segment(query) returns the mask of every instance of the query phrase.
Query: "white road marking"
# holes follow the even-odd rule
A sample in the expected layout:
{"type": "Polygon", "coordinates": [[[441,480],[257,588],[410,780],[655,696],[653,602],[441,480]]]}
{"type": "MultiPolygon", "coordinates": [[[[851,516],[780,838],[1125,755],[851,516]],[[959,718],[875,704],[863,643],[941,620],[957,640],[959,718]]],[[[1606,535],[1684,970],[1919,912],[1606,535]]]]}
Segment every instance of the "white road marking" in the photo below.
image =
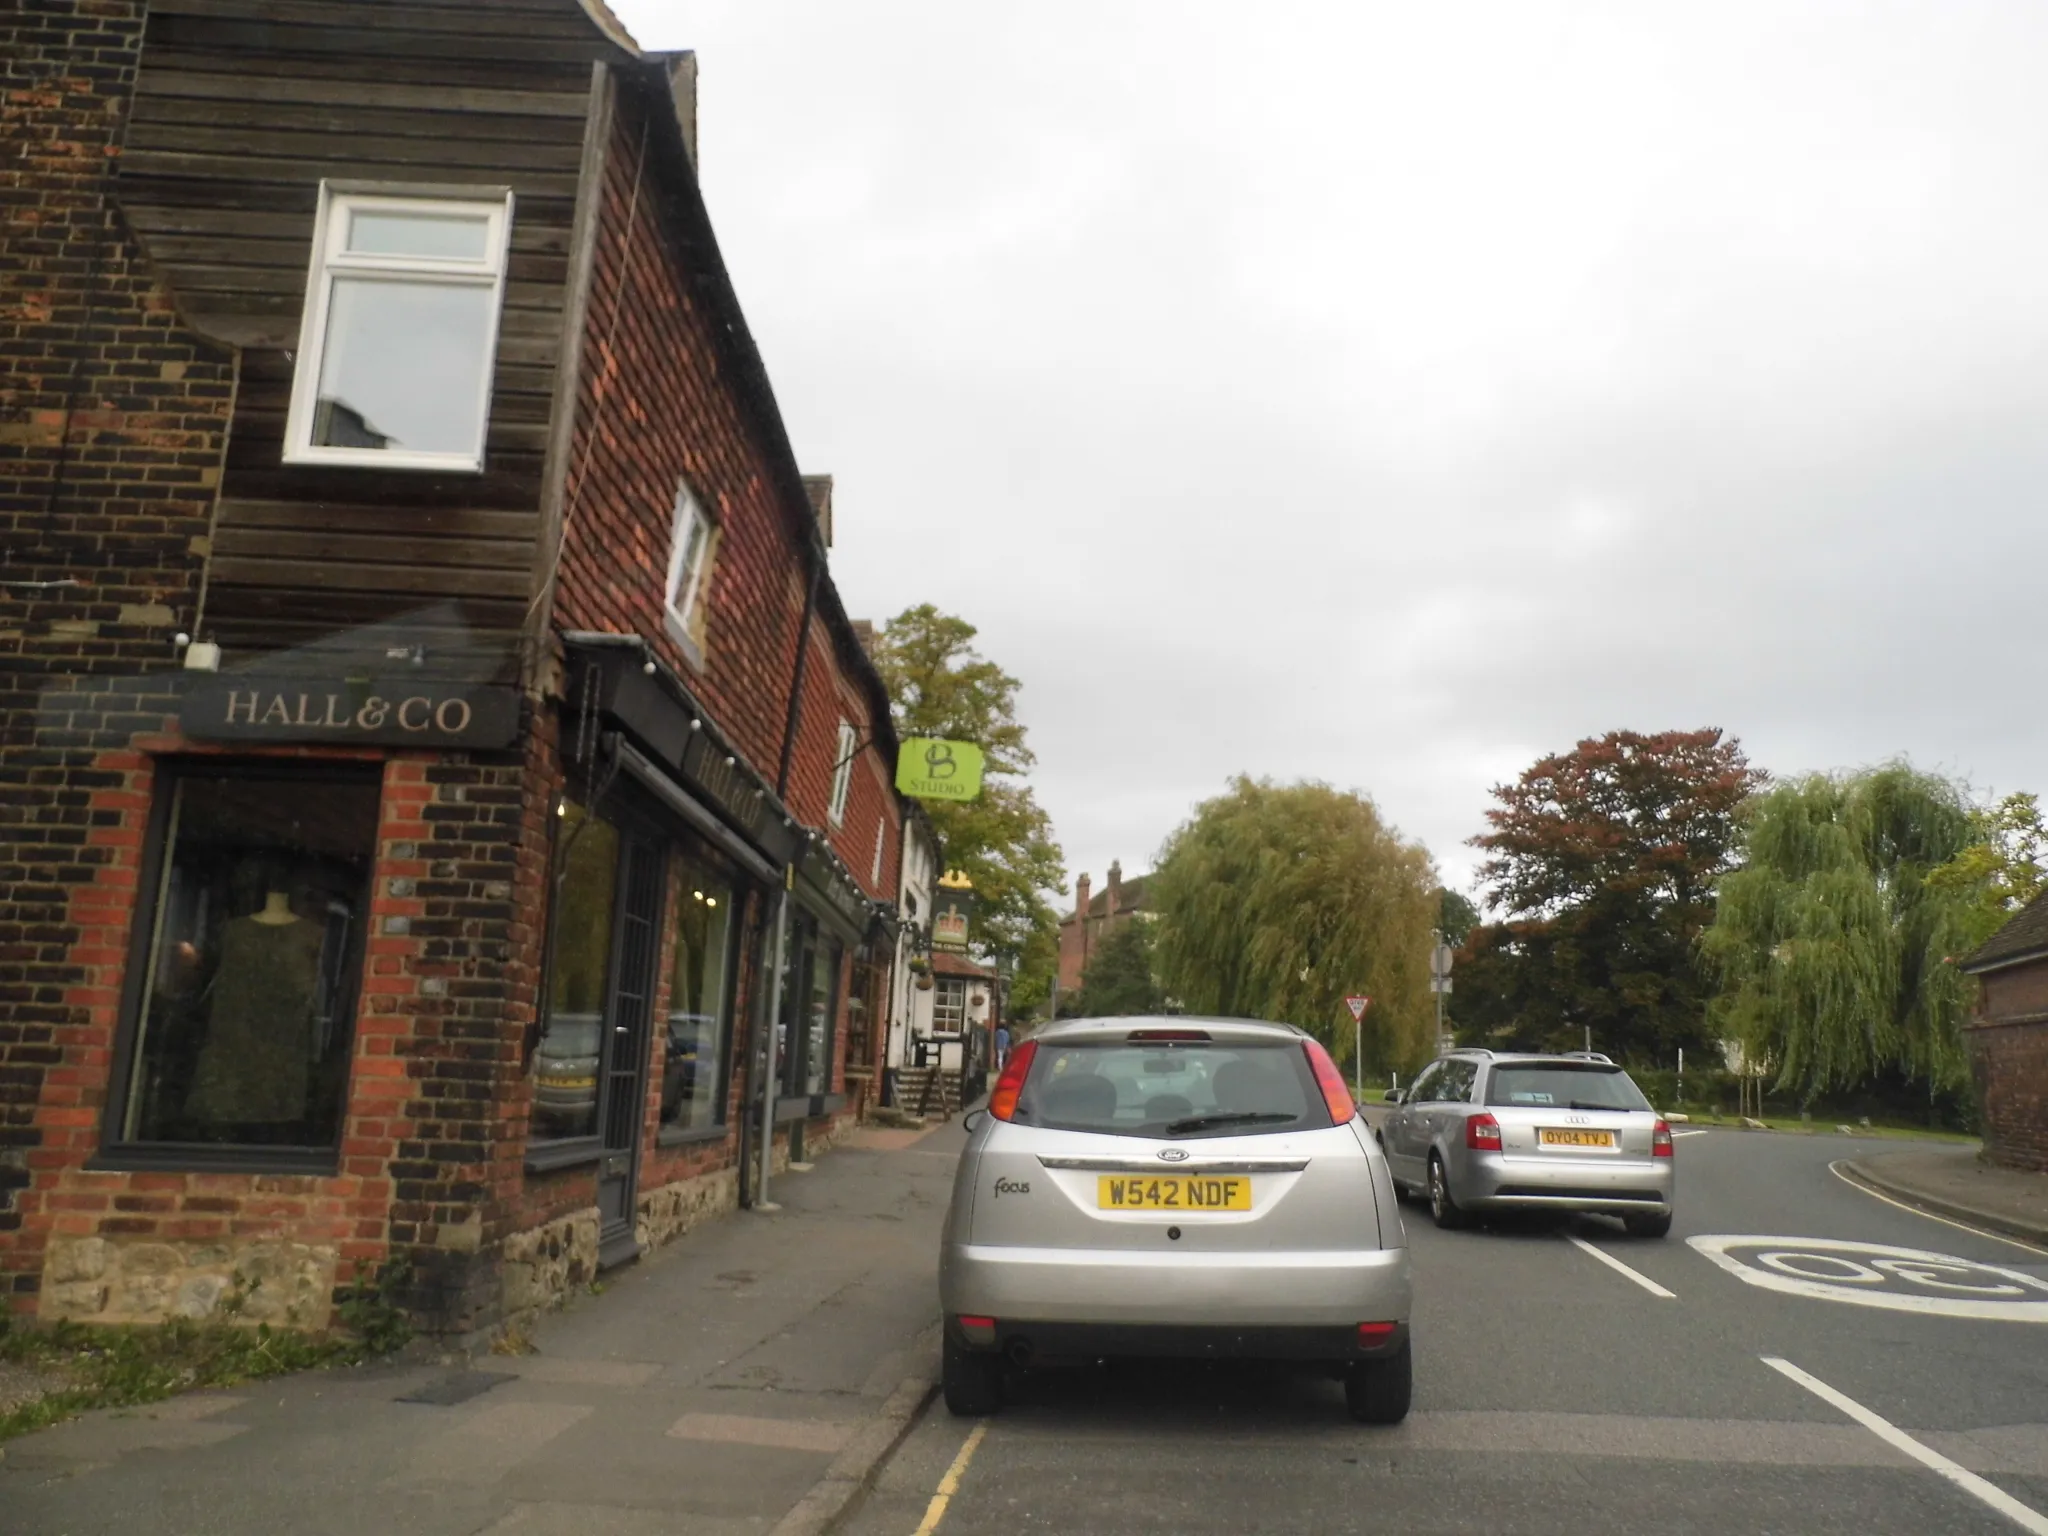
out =
{"type": "Polygon", "coordinates": [[[1882,1193],[1843,1172],[1843,1159],[1829,1164],[1829,1171],[1846,1184],[1864,1194],[1917,1216],[2008,1245],[2036,1255],[2048,1257],[2048,1250],[2028,1242],[1927,1211],[1882,1193]]]}
{"type": "Polygon", "coordinates": [[[1655,1296],[1666,1299],[1676,1299],[1675,1294],[1594,1245],[1575,1235],[1568,1235],[1566,1240],[1606,1265],[1625,1276],[1655,1296]]]}
{"type": "Polygon", "coordinates": [[[1930,1469],[2004,1516],[2032,1536],[2048,1536],[2048,1519],[1985,1479],[1916,1440],[1879,1415],[1781,1357],[1761,1357],[1764,1363],[1859,1423],[1888,1444],[1930,1469]]]}
{"type": "Polygon", "coordinates": [[[1894,1245],[1808,1237],[1753,1235],[1699,1235],[1687,1239],[1688,1246],[1745,1283],[1786,1294],[1864,1306],[1960,1318],[2048,1323],[2048,1282],[2026,1273],[1944,1254],[1894,1245]]]}
{"type": "Polygon", "coordinates": [[[1671,1133],[1674,1139],[1709,1134],[1706,1129],[1674,1129],[1671,1133]]]}

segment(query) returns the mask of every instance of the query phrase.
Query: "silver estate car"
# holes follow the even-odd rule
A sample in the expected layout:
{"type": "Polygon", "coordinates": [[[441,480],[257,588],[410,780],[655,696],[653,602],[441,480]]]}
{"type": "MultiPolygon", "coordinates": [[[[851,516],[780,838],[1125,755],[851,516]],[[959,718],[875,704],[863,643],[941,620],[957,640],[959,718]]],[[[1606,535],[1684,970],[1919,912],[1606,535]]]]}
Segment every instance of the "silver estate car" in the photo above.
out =
{"type": "Polygon", "coordinates": [[[1621,1217],[1633,1236],[1665,1237],[1672,1223],[1675,1176],[1671,1131],[1623,1069],[1599,1053],[1507,1054],[1472,1048],[1450,1053],[1427,1068],[1405,1093],[1388,1095],[1391,1108],[1377,1134],[1393,1176],[1404,1190],[1425,1192],[1437,1226],[1457,1228],[1478,1212],[1515,1208],[1594,1212],[1621,1217]]]}
{"type": "Polygon", "coordinates": [[[944,1397],[955,1414],[984,1414],[998,1407],[1004,1374],[1052,1358],[1171,1356],[1305,1361],[1341,1377],[1352,1417],[1368,1422],[1399,1422],[1411,1402],[1410,1271],[1403,1227],[1388,1170],[1327,1051],[1299,1029],[1265,1022],[1175,1017],[1078,1020],[1054,1024],[1014,1049],[985,1109],[970,1116],[940,1254],[944,1397]]]}

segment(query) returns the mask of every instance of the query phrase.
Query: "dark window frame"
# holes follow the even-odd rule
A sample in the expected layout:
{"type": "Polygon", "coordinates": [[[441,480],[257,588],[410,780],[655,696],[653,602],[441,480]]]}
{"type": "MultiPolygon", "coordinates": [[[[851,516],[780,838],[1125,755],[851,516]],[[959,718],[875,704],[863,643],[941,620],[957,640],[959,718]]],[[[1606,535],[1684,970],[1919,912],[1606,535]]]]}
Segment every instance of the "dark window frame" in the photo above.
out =
{"type": "Polygon", "coordinates": [[[152,800],[138,876],[98,1150],[86,1165],[88,1169],[331,1174],[338,1170],[347,1124],[371,911],[375,901],[380,850],[373,836],[362,916],[341,969],[349,977],[347,1066],[340,1084],[341,1101],[333,1145],[324,1147],[126,1140],[120,1133],[130,1105],[136,1059],[144,1032],[140,1014],[159,923],[172,811],[178,785],[187,778],[285,779],[314,784],[354,783],[376,789],[379,827],[382,823],[384,763],[213,757],[194,755],[156,758],[151,788],[152,800]]]}

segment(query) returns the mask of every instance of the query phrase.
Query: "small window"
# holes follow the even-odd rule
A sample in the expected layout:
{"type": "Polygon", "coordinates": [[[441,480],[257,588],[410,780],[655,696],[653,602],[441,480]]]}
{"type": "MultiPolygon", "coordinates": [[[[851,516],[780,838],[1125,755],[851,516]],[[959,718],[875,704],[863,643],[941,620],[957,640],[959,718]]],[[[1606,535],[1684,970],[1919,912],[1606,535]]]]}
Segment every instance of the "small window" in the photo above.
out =
{"type": "Polygon", "coordinates": [[[700,612],[709,565],[713,525],[687,483],[679,482],[672,514],[671,547],[664,591],[665,616],[673,637],[690,644],[698,643],[700,612]]]}
{"type": "Polygon", "coordinates": [[[843,719],[839,723],[833,775],[827,813],[830,823],[836,827],[843,823],[850,793],[854,760],[859,746],[858,734],[851,723],[843,719]]]}
{"type": "Polygon", "coordinates": [[[876,827],[871,873],[871,884],[879,887],[882,878],[886,823],[878,820],[876,827]]]}
{"type": "Polygon", "coordinates": [[[337,1143],[345,1097],[378,818],[379,788],[374,775],[310,776],[250,768],[198,767],[170,770],[156,877],[141,924],[140,988],[127,1050],[127,1070],[109,1141],[115,1145],[322,1149],[337,1143]]]}
{"type": "Polygon", "coordinates": [[[966,981],[958,979],[942,979],[937,982],[934,994],[933,1019],[933,1031],[941,1033],[959,1033],[964,1031],[966,1024],[966,981]]]}
{"type": "Polygon", "coordinates": [[[512,207],[510,194],[472,202],[336,191],[323,183],[286,435],[286,462],[476,471],[482,466],[512,207]]]}

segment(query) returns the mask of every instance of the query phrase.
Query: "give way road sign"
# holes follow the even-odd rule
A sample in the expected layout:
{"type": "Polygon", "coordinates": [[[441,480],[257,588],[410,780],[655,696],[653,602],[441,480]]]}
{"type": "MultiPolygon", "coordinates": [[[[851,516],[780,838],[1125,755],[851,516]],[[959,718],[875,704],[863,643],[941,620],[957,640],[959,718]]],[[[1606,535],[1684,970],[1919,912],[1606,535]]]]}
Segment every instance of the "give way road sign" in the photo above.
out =
{"type": "Polygon", "coordinates": [[[1354,1022],[1362,1022],[1363,1016],[1370,1004],[1371,999],[1364,995],[1348,995],[1345,1000],[1354,1022]]]}

